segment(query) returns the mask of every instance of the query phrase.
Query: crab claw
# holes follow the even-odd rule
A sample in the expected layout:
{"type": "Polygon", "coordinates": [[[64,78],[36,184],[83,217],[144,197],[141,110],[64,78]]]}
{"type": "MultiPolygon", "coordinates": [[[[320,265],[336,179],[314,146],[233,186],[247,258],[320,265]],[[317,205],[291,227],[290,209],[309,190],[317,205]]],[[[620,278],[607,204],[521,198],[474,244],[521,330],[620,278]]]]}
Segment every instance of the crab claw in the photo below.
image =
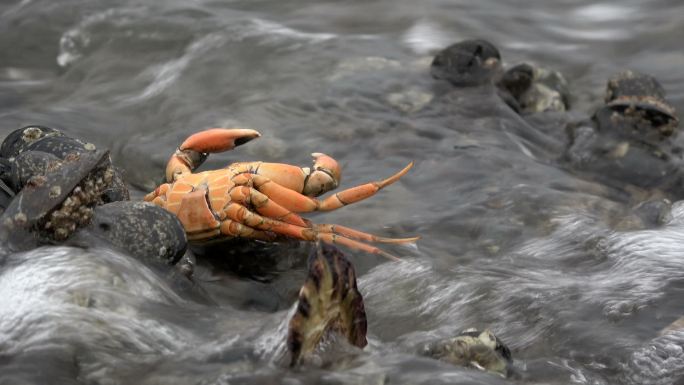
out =
{"type": "Polygon", "coordinates": [[[314,162],[313,169],[307,178],[303,190],[303,194],[309,196],[318,196],[337,187],[341,179],[341,170],[336,160],[329,156],[322,153],[313,153],[311,154],[314,158],[314,162]]]}
{"type": "Polygon", "coordinates": [[[192,135],[185,140],[167,163],[166,176],[168,182],[173,182],[180,176],[191,172],[202,164],[206,159],[208,153],[215,153],[230,150],[261,136],[258,131],[250,129],[237,129],[213,128],[192,135]]]}
{"type": "Polygon", "coordinates": [[[185,140],[179,148],[181,151],[188,150],[192,150],[203,153],[215,153],[230,150],[238,146],[246,143],[262,135],[257,131],[250,129],[237,129],[213,128],[192,135],[185,140]]]}

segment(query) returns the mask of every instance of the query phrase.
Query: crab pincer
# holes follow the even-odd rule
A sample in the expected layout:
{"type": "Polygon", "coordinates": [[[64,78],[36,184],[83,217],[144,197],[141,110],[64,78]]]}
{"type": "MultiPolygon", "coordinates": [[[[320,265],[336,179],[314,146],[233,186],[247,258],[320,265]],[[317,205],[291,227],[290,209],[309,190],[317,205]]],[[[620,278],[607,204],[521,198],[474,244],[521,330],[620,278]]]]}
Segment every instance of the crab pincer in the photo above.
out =
{"type": "Polygon", "coordinates": [[[209,153],[217,153],[231,150],[256,138],[262,136],[258,131],[250,129],[237,129],[213,128],[192,135],[183,142],[176,151],[167,164],[166,173],[167,182],[175,181],[180,175],[190,173],[205,161],[209,153]]]}

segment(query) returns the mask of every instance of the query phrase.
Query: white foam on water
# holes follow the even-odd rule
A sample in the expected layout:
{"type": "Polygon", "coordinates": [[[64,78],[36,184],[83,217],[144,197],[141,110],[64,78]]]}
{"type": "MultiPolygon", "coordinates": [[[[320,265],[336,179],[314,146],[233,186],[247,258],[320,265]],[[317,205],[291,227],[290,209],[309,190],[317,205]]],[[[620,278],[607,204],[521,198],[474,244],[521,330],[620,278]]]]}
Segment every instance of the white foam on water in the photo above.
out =
{"type": "Polygon", "coordinates": [[[250,25],[243,29],[241,37],[266,36],[290,39],[303,40],[315,43],[321,42],[336,38],[338,35],[331,33],[324,33],[306,32],[291,28],[279,23],[267,20],[255,18],[250,20],[250,25]]]}
{"type": "Polygon", "coordinates": [[[631,19],[637,12],[637,10],[623,4],[597,3],[579,7],[572,12],[575,17],[583,19],[587,21],[596,22],[625,21],[627,19],[631,19]]]}
{"type": "Polygon", "coordinates": [[[426,54],[443,48],[456,41],[453,36],[449,36],[449,34],[441,28],[438,24],[426,19],[421,19],[409,28],[402,36],[402,42],[415,52],[419,54],[426,54]]]}
{"type": "Polygon", "coordinates": [[[625,365],[625,373],[621,383],[634,384],[667,385],[675,383],[684,375],[684,331],[680,330],[656,338],[646,343],[633,352],[628,359],[625,365]]]}
{"type": "Polygon", "coordinates": [[[607,41],[626,40],[631,38],[633,34],[630,30],[618,28],[591,28],[587,27],[583,28],[569,27],[565,27],[558,25],[547,24],[544,28],[551,32],[552,32],[564,37],[572,38],[581,40],[598,41],[607,41]]]}
{"type": "Polygon", "coordinates": [[[140,353],[170,353],[187,345],[193,338],[180,329],[163,323],[160,319],[149,318],[140,311],[144,303],[151,302],[171,305],[185,303],[167,285],[143,265],[115,252],[103,249],[87,251],[66,247],[44,247],[21,254],[12,255],[0,274],[0,293],[7,293],[0,297],[0,350],[7,354],[17,354],[35,348],[43,348],[52,344],[60,345],[79,341],[87,346],[117,349],[140,353]]]}

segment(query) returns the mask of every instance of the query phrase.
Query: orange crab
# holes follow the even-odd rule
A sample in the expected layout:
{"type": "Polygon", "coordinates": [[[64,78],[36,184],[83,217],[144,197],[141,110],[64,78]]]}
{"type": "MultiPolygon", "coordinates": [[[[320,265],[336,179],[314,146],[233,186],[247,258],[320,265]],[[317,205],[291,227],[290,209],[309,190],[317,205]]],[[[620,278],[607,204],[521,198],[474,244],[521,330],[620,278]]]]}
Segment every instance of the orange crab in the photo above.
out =
{"type": "Polygon", "coordinates": [[[235,129],[215,128],[196,133],[185,140],[170,159],[166,169],[167,183],[161,185],[143,198],[164,208],[178,216],[191,242],[199,242],[225,237],[240,237],[274,242],[280,235],[307,241],[321,241],[332,244],[338,244],[395,259],[391,254],[363,242],[396,243],[415,242],[419,237],[398,239],[379,237],[349,228],[332,224],[314,224],[297,214],[306,212],[334,210],[369,197],[381,189],[397,181],[412,167],[413,162],[394,175],[384,180],[368,183],[347,189],[321,200],[313,198],[338,187],[341,174],[339,166],[333,158],[321,153],[313,153],[314,163],[312,168],[279,163],[255,162],[233,163],[225,168],[197,173],[192,173],[206,158],[208,154],[230,150],[260,136],[259,132],[249,129],[235,129]]]}

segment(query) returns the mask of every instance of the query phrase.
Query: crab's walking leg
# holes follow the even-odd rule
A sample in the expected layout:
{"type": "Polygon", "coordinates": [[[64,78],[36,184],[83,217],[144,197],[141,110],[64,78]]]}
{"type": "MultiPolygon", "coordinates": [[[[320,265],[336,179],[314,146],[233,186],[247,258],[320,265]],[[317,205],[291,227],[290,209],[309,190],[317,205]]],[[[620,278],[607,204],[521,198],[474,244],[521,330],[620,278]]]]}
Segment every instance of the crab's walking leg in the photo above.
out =
{"type": "Polygon", "coordinates": [[[401,238],[389,238],[376,236],[347,227],[334,224],[312,224],[307,220],[296,214],[286,209],[270,199],[265,195],[255,189],[244,186],[236,186],[230,192],[231,202],[235,202],[244,205],[252,205],[258,213],[265,217],[282,221],[287,223],[306,228],[311,228],[317,232],[322,233],[332,233],[353,239],[371,242],[388,243],[405,243],[414,242],[421,237],[401,238]]]}
{"type": "Polygon", "coordinates": [[[226,208],[221,216],[225,215],[227,218],[253,228],[276,233],[307,241],[314,241],[319,240],[331,244],[340,244],[372,254],[377,254],[393,260],[399,260],[399,258],[376,247],[333,233],[322,233],[313,228],[298,226],[274,219],[265,217],[250,211],[245,207],[236,203],[231,203],[226,208]]]}
{"type": "Polygon", "coordinates": [[[269,218],[280,220],[284,222],[302,227],[309,227],[310,223],[303,218],[280,205],[264,194],[253,188],[245,186],[235,186],[230,190],[229,194],[231,202],[235,202],[245,205],[251,205],[262,215],[269,218]]]}
{"type": "Polygon", "coordinates": [[[228,219],[221,222],[220,228],[221,234],[232,237],[238,237],[261,240],[263,241],[270,242],[274,241],[278,236],[273,232],[261,231],[229,219],[228,219]]]}
{"type": "Polygon", "coordinates": [[[333,224],[315,224],[310,227],[318,233],[329,233],[339,235],[348,238],[365,241],[372,242],[395,244],[415,242],[420,239],[420,236],[405,238],[389,238],[376,236],[368,233],[363,232],[344,226],[333,224]]]}
{"type": "Polygon", "coordinates": [[[405,174],[414,165],[411,163],[402,170],[389,178],[379,181],[368,183],[347,189],[321,200],[307,196],[282,186],[261,175],[249,174],[241,174],[232,180],[237,184],[251,184],[257,189],[285,208],[294,212],[330,211],[362,200],[372,196],[381,189],[395,182],[405,174]]]}

